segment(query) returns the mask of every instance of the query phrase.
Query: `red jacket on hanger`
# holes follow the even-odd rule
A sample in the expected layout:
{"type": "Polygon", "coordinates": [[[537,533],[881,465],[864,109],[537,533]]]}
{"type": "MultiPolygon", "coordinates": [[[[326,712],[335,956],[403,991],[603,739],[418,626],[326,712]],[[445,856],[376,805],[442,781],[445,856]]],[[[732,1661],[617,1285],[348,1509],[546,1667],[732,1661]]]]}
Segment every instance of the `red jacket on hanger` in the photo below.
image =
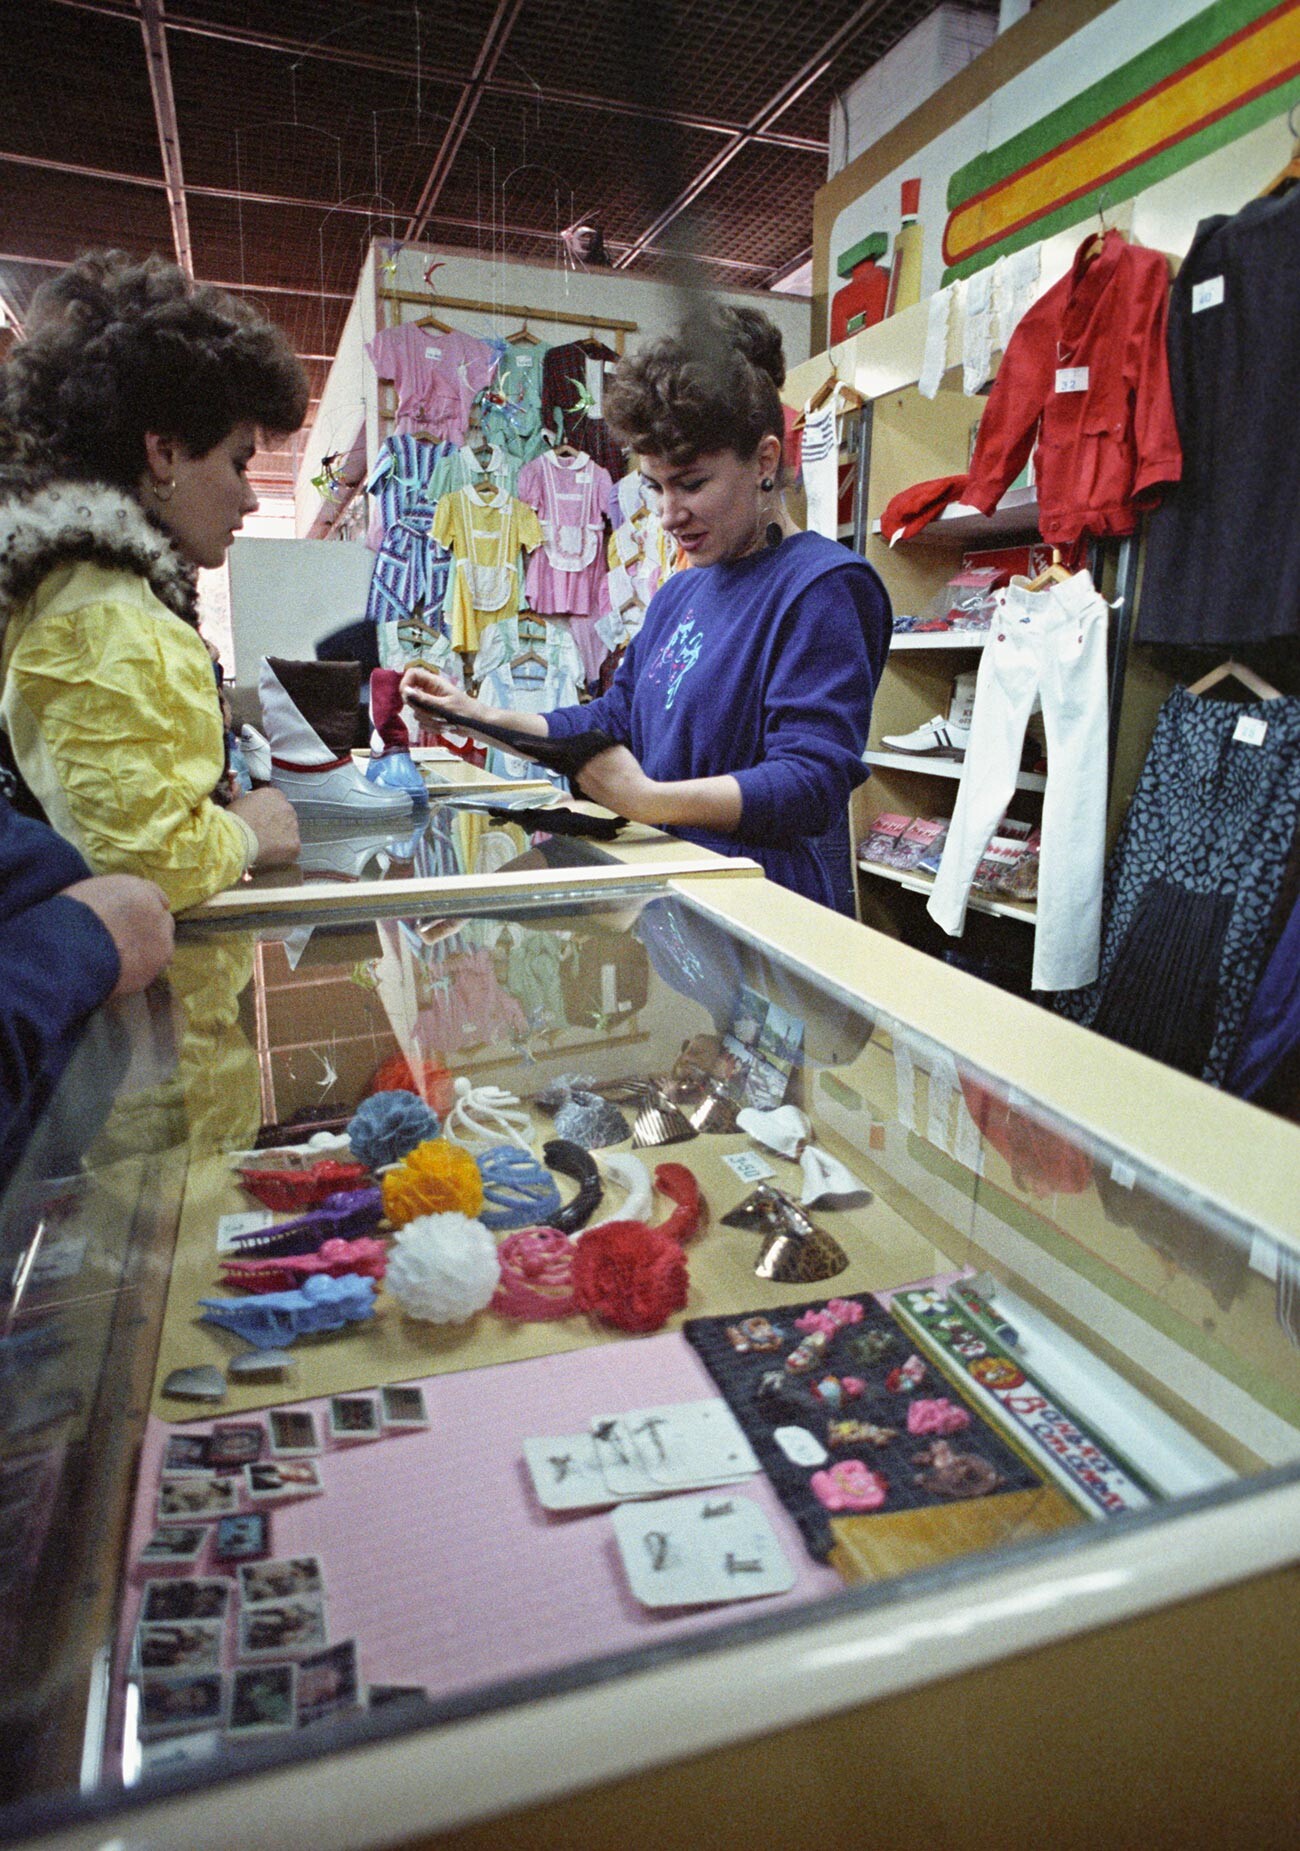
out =
{"type": "Polygon", "coordinates": [[[1085,536],[1126,535],[1134,530],[1140,510],[1158,503],[1160,488],[1181,477],[1182,460],[1172,403],[1165,344],[1170,276],[1164,254],[1130,244],[1114,230],[1106,232],[1096,253],[1095,237],[1082,244],[1067,275],[1026,312],[1008,343],[979,426],[970,474],[917,484],[894,497],[881,517],[886,539],[910,538],[954,500],[989,514],[1035,450],[1040,534],[1049,543],[1066,546],[1085,536]]]}

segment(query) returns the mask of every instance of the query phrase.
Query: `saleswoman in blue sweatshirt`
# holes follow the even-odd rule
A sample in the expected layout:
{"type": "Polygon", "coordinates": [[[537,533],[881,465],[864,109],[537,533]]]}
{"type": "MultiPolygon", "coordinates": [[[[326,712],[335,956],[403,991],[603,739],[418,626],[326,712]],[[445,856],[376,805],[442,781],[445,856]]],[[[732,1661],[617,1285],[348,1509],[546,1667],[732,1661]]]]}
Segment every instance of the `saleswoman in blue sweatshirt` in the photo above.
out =
{"type": "Polygon", "coordinates": [[[472,731],[475,719],[561,740],[596,727],[620,742],[582,768],[583,793],[627,818],[656,825],[725,855],[754,855],[771,879],[824,904],[835,905],[835,885],[822,837],[845,845],[840,823],[851,790],[867,776],[862,760],[873,698],[893,625],[888,597],[874,569],[849,549],[816,534],[795,532],[781,504],[783,350],[779,330],[757,309],[716,309],[622,362],[604,392],[604,417],[637,457],[664,526],[691,561],[659,589],[605,696],[538,716],[484,707],[434,672],[415,665],[403,685],[457,713],[472,731]]]}

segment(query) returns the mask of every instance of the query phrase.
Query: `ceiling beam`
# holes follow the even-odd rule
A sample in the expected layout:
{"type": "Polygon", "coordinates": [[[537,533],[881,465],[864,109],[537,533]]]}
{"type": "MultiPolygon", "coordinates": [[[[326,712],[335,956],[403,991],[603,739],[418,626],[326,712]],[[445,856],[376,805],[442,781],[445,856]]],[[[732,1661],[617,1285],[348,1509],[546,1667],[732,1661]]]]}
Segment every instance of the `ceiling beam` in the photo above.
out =
{"type": "MultiPolygon", "coordinates": [[[[425,81],[462,85],[468,81],[464,72],[455,72],[385,53],[353,51],[307,40],[219,22],[168,15],[167,28],[171,34],[183,33],[282,55],[425,81]]],[[[483,84],[484,92],[638,119],[650,120],[729,138],[739,132],[743,125],[651,104],[647,105],[559,87],[548,81],[544,87],[528,79],[491,75],[483,84]]],[[[828,138],[791,134],[772,129],[754,132],[752,139],[763,144],[823,155],[828,153],[828,138]]],[[[56,0],[57,4],[111,18],[137,20],[140,0],[56,0]]]]}
{"type": "Polygon", "coordinates": [[[166,41],[162,0],[140,0],[140,21],[144,42],[177,264],[188,275],[193,277],[193,263],[180,148],[179,134],[166,41]]]}
{"type": "Polygon", "coordinates": [[[405,241],[415,241],[420,238],[445,184],[483,94],[483,85],[495,69],[523,5],[523,0],[497,0],[497,5],[469,79],[462,90],[424,187],[405,231],[405,241]]]}
{"type": "Polygon", "coordinates": [[[825,75],[834,60],[887,4],[889,0],[864,0],[825,42],[704,167],[615,262],[614,268],[625,269],[712,184],[736,157],[825,75]]]}
{"type": "MultiPolygon", "coordinates": [[[[201,276],[195,280],[229,292],[288,296],[318,301],[323,299],[350,303],[354,298],[355,291],[325,289],[312,284],[293,286],[263,282],[233,281],[201,276]]],[[[61,270],[77,260],[75,254],[58,258],[0,250],[0,264],[14,264],[61,270]]]]}

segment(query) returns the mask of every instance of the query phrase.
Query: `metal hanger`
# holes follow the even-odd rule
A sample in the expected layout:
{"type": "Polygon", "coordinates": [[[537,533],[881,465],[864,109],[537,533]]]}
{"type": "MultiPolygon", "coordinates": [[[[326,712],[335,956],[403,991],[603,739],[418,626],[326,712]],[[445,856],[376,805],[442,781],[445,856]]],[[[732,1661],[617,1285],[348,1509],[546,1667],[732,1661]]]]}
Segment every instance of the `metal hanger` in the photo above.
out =
{"type": "Polygon", "coordinates": [[[1291,158],[1284,168],[1262,190],[1259,197],[1280,197],[1291,191],[1300,181],[1300,141],[1297,137],[1295,118],[1298,105],[1293,105],[1288,114],[1288,129],[1294,144],[1291,158]]]}

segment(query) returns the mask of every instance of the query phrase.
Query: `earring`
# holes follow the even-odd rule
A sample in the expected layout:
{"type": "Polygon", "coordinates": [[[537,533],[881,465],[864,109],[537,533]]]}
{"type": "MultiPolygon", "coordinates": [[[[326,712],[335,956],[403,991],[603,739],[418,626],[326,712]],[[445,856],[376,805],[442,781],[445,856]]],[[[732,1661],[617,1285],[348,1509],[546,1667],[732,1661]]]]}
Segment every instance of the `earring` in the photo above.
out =
{"type": "Polygon", "coordinates": [[[173,476],[164,485],[157,482],[151,483],[151,490],[157,500],[164,503],[169,502],[173,497],[176,486],[176,480],[173,476]]]}
{"type": "Polygon", "coordinates": [[[774,487],[774,480],[771,476],[767,476],[761,479],[760,487],[765,494],[771,493],[774,487]]]}

